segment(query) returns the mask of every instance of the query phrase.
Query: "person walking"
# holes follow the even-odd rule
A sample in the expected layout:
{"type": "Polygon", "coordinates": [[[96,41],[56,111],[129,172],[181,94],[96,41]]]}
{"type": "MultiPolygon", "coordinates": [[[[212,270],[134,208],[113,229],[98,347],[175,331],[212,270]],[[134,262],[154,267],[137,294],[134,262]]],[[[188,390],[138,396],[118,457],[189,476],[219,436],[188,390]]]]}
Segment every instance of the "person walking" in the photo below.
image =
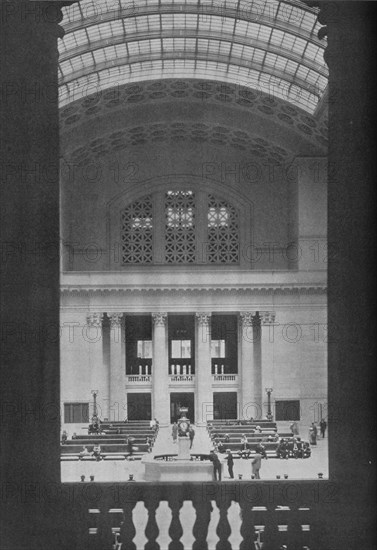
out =
{"type": "Polygon", "coordinates": [[[322,418],[320,422],[320,431],[323,439],[325,436],[325,434],[327,426],[327,422],[322,418]]]}
{"type": "Polygon", "coordinates": [[[231,479],[233,479],[234,478],[234,474],[233,470],[234,462],[233,456],[230,449],[227,449],[227,465],[229,474],[231,479]]]}
{"type": "Polygon", "coordinates": [[[252,462],[252,473],[255,477],[255,479],[260,479],[260,475],[259,473],[261,466],[261,462],[262,458],[261,454],[256,452],[254,455],[252,462]]]}
{"type": "Polygon", "coordinates": [[[221,481],[221,477],[222,471],[221,463],[218,456],[214,450],[210,450],[210,459],[213,463],[213,470],[214,480],[217,481],[221,481]]]}

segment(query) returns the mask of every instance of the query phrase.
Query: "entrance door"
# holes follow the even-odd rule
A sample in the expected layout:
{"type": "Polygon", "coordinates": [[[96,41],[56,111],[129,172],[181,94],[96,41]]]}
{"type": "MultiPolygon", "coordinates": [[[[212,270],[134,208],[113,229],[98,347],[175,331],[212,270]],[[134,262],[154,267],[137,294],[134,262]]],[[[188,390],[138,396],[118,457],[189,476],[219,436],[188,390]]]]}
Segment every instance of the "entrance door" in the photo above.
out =
{"type": "Polygon", "coordinates": [[[275,419],[278,421],[296,421],[300,420],[300,400],[275,400],[275,419]]]}
{"type": "Polygon", "coordinates": [[[188,392],[186,393],[171,393],[170,396],[171,423],[176,422],[180,417],[179,411],[180,407],[187,407],[188,411],[187,416],[191,422],[191,423],[195,423],[194,408],[194,392],[188,392]]]}
{"type": "Polygon", "coordinates": [[[147,393],[128,393],[127,398],[127,404],[128,420],[151,420],[151,394],[147,393]]]}
{"type": "Polygon", "coordinates": [[[237,419],[237,392],[214,392],[213,396],[214,412],[214,419],[237,419]]]}

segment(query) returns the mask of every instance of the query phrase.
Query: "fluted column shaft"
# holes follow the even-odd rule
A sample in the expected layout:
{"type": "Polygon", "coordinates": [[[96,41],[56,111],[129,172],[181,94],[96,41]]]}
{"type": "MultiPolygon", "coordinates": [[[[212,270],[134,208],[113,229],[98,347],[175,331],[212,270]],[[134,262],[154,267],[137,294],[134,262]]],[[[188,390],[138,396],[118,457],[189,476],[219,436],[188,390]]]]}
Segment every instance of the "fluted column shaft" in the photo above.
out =
{"type": "Polygon", "coordinates": [[[265,311],[267,312],[260,312],[260,342],[261,364],[261,374],[262,378],[261,383],[261,391],[262,417],[266,417],[267,413],[267,395],[265,391],[266,388],[273,388],[274,372],[274,355],[275,325],[274,327],[275,319],[275,312],[265,311]]]}
{"type": "Polygon", "coordinates": [[[213,399],[212,384],[211,361],[211,313],[196,313],[196,354],[195,387],[195,398],[196,402],[195,413],[195,423],[202,424],[209,420],[213,419],[213,399]]]}
{"type": "Polygon", "coordinates": [[[88,354],[90,369],[90,388],[87,390],[97,390],[97,412],[100,418],[108,418],[109,410],[109,398],[108,375],[107,369],[105,368],[103,354],[103,313],[94,312],[87,315],[86,322],[83,332],[83,337],[87,344],[88,354]]]}
{"type": "Polygon", "coordinates": [[[115,421],[119,420],[123,420],[126,414],[125,406],[126,402],[125,393],[125,386],[126,382],[125,377],[125,364],[123,361],[124,330],[123,313],[109,313],[110,323],[110,364],[109,375],[110,419],[115,421]]]}
{"type": "Polygon", "coordinates": [[[167,320],[167,313],[156,313],[152,314],[153,322],[153,349],[152,372],[152,381],[153,385],[152,396],[152,406],[153,416],[162,424],[170,423],[170,404],[167,390],[168,386],[168,343],[167,320]]]}
{"type": "Polygon", "coordinates": [[[252,418],[258,418],[259,413],[260,387],[260,366],[255,359],[254,317],[256,313],[248,312],[240,312],[241,332],[240,336],[241,340],[240,346],[241,360],[241,385],[241,405],[240,418],[248,419],[252,418]]]}

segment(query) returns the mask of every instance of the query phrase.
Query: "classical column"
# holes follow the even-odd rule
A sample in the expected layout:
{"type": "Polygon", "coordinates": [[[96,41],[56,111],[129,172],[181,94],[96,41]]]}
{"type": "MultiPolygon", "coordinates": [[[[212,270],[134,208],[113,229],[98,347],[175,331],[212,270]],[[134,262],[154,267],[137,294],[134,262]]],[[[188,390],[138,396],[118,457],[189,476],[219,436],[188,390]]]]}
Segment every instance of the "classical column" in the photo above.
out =
{"type": "MultiPolygon", "coordinates": [[[[59,272],[60,253],[59,216],[59,123],[58,100],[58,39],[65,33],[58,23],[62,20],[61,2],[20,2],[0,2],[1,69],[0,73],[1,105],[0,143],[1,173],[0,183],[2,266],[0,271],[2,340],[0,353],[4,378],[0,386],[0,400],[2,404],[2,455],[5,459],[2,466],[2,474],[10,486],[16,486],[22,477],[40,488],[46,479],[54,484],[60,484],[60,464],[57,443],[60,431],[59,390],[60,365],[59,352],[59,305],[60,301],[59,272]]],[[[25,546],[25,532],[34,528],[44,533],[53,546],[59,545],[64,533],[43,507],[32,509],[26,497],[24,505],[4,506],[2,512],[2,540],[17,547],[25,546]],[[25,531],[17,528],[18,524],[25,526],[25,531]]]]}
{"type": "Polygon", "coordinates": [[[126,414],[125,407],[125,369],[125,364],[123,358],[122,348],[124,341],[123,335],[124,333],[123,313],[107,313],[110,320],[110,358],[109,381],[109,394],[110,400],[109,405],[110,415],[109,419],[118,421],[123,420],[126,414]]]}
{"type": "Polygon", "coordinates": [[[266,418],[268,407],[266,397],[267,399],[266,389],[269,388],[273,389],[274,371],[274,350],[273,350],[275,335],[274,331],[275,313],[270,311],[265,311],[263,312],[259,312],[260,322],[260,343],[261,365],[261,372],[262,378],[261,383],[260,396],[262,407],[262,418],[266,418]]]}
{"type": "Polygon", "coordinates": [[[168,343],[167,320],[167,313],[156,313],[152,314],[153,324],[153,349],[152,372],[152,416],[156,418],[162,425],[170,423],[170,404],[168,392],[168,343]]]}
{"type": "Polygon", "coordinates": [[[213,419],[213,399],[212,384],[211,361],[211,313],[196,313],[196,358],[195,385],[195,399],[196,403],[195,412],[195,423],[200,424],[204,424],[208,420],[213,419]]]}
{"type": "Polygon", "coordinates": [[[249,312],[240,312],[241,328],[241,343],[240,347],[241,361],[240,385],[241,391],[241,404],[240,419],[258,418],[260,415],[260,387],[261,383],[260,366],[255,359],[255,352],[254,321],[255,313],[249,312]]]}
{"type": "Polygon", "coordinates": [[[103,318],[103,313],[95,313],[88,314],[86,319],[87,323],[83,331],[83,335],[84,339],[87,343],[89,362],[91,375],[90,376],[90,383],[91,387],[88,390],[97,390],[97,413],[101,419],[108,417],[109,411],[109,399],[108,374],[104,366],[103,353],[103,328],[102,324],[103,318]]]}

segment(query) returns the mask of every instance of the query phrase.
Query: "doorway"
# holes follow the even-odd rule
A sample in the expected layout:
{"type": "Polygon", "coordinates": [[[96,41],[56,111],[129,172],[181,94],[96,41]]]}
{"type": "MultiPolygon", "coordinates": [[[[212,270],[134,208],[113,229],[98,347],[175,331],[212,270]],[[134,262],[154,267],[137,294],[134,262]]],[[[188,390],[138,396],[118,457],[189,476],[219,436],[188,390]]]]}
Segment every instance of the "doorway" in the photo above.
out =
{"type": "Polygon", "coordinates": [[[180,417],[180,413],[179,411],[180,407],[187,407],[188,409],[187,417],[188,417],[191,423],[195,423],[194,404],[194,392],[188,392],[186,393],[170,393],[170,398],[171,423],[176,422],[180,417]]]}
{"type": "Polygon", "coordinates": [[[213,395],[214,415],[214,419],[237,419],[237,392],[215,392],[213,395]]]}
{"type": "Polygon", "coordinates": [[[151,420],[151,394],[147,393],[128,393],[127,398],[127,404],[128,420],[151,420]]]}

